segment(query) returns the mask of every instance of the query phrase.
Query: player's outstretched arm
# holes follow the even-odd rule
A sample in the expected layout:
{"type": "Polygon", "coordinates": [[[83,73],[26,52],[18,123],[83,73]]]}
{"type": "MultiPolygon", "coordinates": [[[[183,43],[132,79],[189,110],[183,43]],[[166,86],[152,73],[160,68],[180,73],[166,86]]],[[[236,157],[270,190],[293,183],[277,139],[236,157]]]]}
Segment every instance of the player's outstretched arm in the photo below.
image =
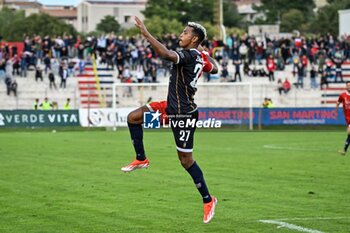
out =
{"type": "Polygon", "coordinates": [[[211,72],[209,73],[214,74],[218,73],[218,67],[216,61],[210,56],[208,55],[210,54],[206,54],[207,57],[209,61],[213,66],[213,68],[211,72]]]}
{"type": "Polygon", "coordinates": [[[147,29],[143,22],[137,17],[135,15],[135,26],[139,28],[141,33],[149,42],[154,49],[157,54],[167,60],[171,61],[175,63],[178,62],[178,58],[177,54],[173,51],[169,50],[161,43],[150,34],[147,29]]]}
{"type": "Polygon", "coordinates": [[[200,44],[197,49],[204,54],[205,54],[208,60],[212,65],[213,67],[210,73],[213,74],[219,73],[218,72],[218,67],[216,61],[211,57],[210,56],[208,52],[204,50],[204,49],[200,44]]]}

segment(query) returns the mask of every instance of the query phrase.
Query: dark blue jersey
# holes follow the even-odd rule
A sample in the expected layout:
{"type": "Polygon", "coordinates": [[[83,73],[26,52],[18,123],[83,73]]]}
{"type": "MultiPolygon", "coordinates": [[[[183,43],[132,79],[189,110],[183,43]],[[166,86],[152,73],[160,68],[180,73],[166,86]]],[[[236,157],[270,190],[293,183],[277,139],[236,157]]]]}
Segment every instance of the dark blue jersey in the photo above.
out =
{"type": "Polygon", "coordinates": [[[205,71],[212,68],[211,64],[207,60],[205,56],[196,49],[188,49],[177,52],[178,58],[178,62],[173,64],[171,70],[171,76],[169,82],[167,102],[167,108],[166,110],[168,114],[184,114],[189,113],[197,109],[197,106],[194,102],[194,96],[197,89],[196,87],[197,81],[201,75],[201,74],[205,65],[205,71]]]}

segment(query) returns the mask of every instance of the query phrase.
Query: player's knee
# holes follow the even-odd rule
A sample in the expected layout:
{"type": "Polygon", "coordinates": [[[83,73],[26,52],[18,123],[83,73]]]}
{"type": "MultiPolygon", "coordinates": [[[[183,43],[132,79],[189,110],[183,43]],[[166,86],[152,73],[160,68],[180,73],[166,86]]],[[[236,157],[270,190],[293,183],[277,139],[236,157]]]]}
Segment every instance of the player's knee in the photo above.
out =
{"type": "Polygon", "coordinates": [[[194,162],[192,155],[192,153],[190,153],[178,152],[179,158],[180,161],[182,166],[186,169],[187,169],[192,166],[192,165],[194,162]]]}
{"type": "Polygon", "coordinates": [[[137,109],[133,111],[128,114],[127,119],[128,123],[137,124],[139,124],[143,122],[143,113],[147,111],[148,110],[147,106],[142,106],[142,107],[137,109]]]}
{"type": "Polygon", "coordinates": [[[129,123],[133,123],[133,118],[134,120],[133,113],[134,112],[130,112],[127,117],[127,122],[129,123]]]}
{"type": "Polygon", "coordinates": [[[129,123],[137,123],[139,121],[137,111],[133,111],[129,113],[127,117],[128,124],[129,123]]]}

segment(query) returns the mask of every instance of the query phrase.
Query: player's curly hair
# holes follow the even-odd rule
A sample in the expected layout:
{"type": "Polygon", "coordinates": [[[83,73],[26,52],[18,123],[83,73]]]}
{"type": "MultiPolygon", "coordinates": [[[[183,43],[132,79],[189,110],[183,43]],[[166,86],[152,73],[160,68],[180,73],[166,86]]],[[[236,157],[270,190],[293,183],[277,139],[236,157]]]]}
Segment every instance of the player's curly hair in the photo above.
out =
{"type": "Polygon", "coordinates": [[[200,44],[206,39],[207,35],[206,29],[200,24],[193,22],[188,22],[187,26],[191,27],[193,28],[193,32],[197,37],[198,35],[198,44],[200,44]]]}

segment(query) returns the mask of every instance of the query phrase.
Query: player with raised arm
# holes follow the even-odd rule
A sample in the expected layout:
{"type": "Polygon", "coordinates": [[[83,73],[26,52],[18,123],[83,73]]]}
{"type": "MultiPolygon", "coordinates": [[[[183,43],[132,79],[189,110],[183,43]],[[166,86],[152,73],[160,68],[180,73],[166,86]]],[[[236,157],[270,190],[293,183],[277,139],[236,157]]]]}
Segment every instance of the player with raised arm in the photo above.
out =
{"type": "Polygon", "coordinates": [[[347,138],[345,142],[344,149],[339,151],[340,154],[342,155],[346,155],[347,150],[350,144],[350,82],[346,82],[346,92],[341,93],[336,104],[336,108],[335,111],[336,115],[338,114],[338,109],[340,104],[344,105],[343,106],[343,111],[346,122],[347,128],[347,138]]]}
{"type": "MultiPolygon", "coordinates": [[[[202,51],[201,43],[206,37],[206,31],[204,27],[198,23],[189,22],[179,37],[179,45],[184,49],[178,52],[169,50],[152,36],[139,18],[135,17],[136,25],[140,30],[141,34],[147,39],[158,55],[172,62],[171,75],[169,82],[167,101],[157,102],[153,102],[145,106],[140,107],[128,115],[128,125],[134,147],[136,154],[136,159],[131,163],[120,170],[128,172],[141,168],[147,168],[149,165],[149,161],[146,157],[143,144],[143,134],[142,125],[144,112],[154,111],[160,113],[161,123],[165,118],[172,122],[190,122],[198,120],[198,110],[193,98],[195,94],[197,81],[203,71],[217,74],[218,70],[214,60],[202,51]]],[[[182,128],[177,124],[171,124],[176,144],[177,151],[179,159],[182,165],[191,176],[195,184],[203,199],[204,207],[204,223],[208,223],[213,218],[217,200],[215,197],[210,195],[201,170],[197,163],[194,160],[192,155],[194,134],[196,128],[196,124],[185,124],[182,128]]]]}

